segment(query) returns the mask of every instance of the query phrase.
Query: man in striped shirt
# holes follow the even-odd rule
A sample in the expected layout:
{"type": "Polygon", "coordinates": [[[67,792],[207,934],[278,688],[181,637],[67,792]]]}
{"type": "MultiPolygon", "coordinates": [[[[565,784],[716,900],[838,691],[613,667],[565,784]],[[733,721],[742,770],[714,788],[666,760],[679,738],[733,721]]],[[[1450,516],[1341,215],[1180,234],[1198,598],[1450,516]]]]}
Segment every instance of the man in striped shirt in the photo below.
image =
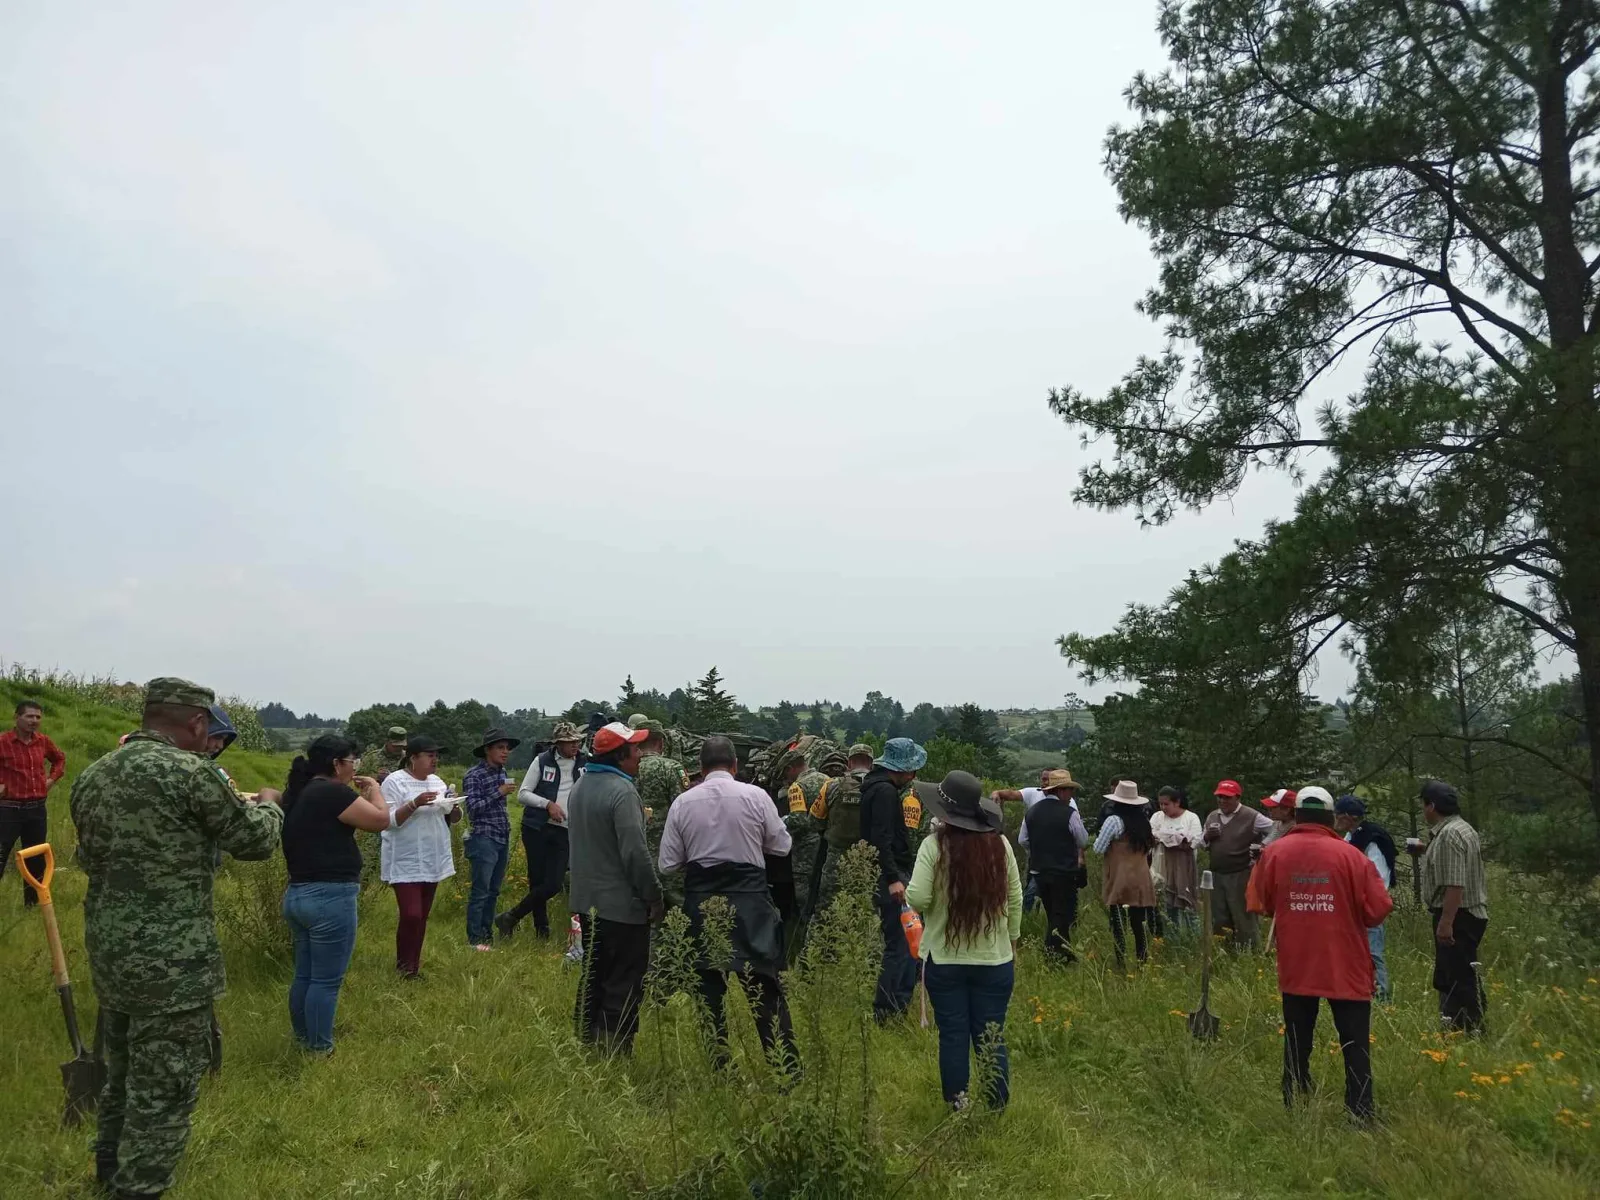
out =
{"type": "Polygon", "coordinates": [[[1420,788],[1424,816],[1432,832],[1421,862],[1423,900],[1430,910],[1435,928],[1435,960],[1433,984],[1439,996],[1442,1024],[1474,1035],[1482,1033],[1483,996],[1477,973],[1480,943],[1487,925],[1487,891],[1478,833],[1461,817],[1458,793],[1450,784],[1431,779],[1420,788]]]}

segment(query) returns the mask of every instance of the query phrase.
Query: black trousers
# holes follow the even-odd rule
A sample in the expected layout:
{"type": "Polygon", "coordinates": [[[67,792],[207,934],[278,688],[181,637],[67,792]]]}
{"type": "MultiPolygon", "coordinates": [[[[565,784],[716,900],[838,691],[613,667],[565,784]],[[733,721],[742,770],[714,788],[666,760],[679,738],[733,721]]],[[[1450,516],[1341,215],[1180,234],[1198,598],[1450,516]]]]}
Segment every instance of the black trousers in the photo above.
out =
{"type": "Polygon", "coordinates": [[[630,1053],[638,1028],[644,980],[649,964],[650,930],[648,923],[632,924],[579,914],[584,943],[584,964],[575,1006],[575,1022],[579,1038],[604,1048],[608,1052],[630,1053]]]}
{"type": "Polygon", "coordinates": [[[776,856],[766,856],[766,867],[770,894],[786,930],[793,929],[798,912],[797,889],[792,860],[789,855],[776,856]]]}
{"type": "MultiPolygon", "coordinates": [[[[747,971],[735,975],[752,1003],[757,1030],[764,1051],[770,1060],[776,1050],[790,1071],[799,1065],[790,1014],[780,981],[773,976],[747,971]]],[[[728,973],[701,969],[699,973],[701,994],[706,1004],[716,1040],[716,1058],[719,1066],[726,1062],[728,1036],[725,1009],[728,973]]]]}
{"type": "Polygon", "coordinates": [[[548,901],[562,892],[568,867],[569,853],[568,828],[552,825],[535,827],[524,823],[520,830],[528,868],[528,893],[520,903],[504,915],[505,924],[512,927],[525,916],[532,915],[534,925],[540,936],[549,936],[550,924],[547,909],[548,901]]]}
{"type": "MultiPolygon", "coordinates": [[[[1369,1038],[1372,1002],[1328,999],[1342,1048],[1345,1076],[1345,1106],[1355,1117],[1369,1119],[1374,1110],[1369,1038]]],[[[1285,1106],[1291,1106],[1296,1092],[1305,1093],[1311,1091],[1310,1059],[1321,1000],[1317,997],[1281,994],[1284,1023],[1284,1066],[1282,1083],[1285,1106]]]]}
{"type": "MultiPolygon", "coordinates": [[[[47,805],[44,799],[33,801],[0,804],[0,877],[11,862],[13,848],[28,848],[48,841],[47,816],[47,805]]],[[[27,867],[35,878],[41,878],[45,863],[41,855],[27,859],[27,867]]],[[[37,895],[32,887],[23,883],[24,905],[37,904],[37,895]]]]}
{"type": "MultiPolygon", "coordinates": [[[[1434,939],[1435,951],[1433,986],[1439,994],[1439,1007],[1442,1020],[1454,1028],[1471,1033],[1481,1032],[1484,1013],[1484,999],[1475,964],[1479,958],[1479,949],[1488,921],[1459,909],[1453,921],[1454,944],[1446,946],[1434,939]]],[[[1431,910],[1433,928],[1437,928],[1442,910],[1431,910]]]]}
{"type": "Polygon", "coordinates": [[[1038,896],[1046,917],[1045,953],[1068,962],[1076,961],[1070,946],[1070,932],[1076,919],[1078,899],[1077,874],[1075,870],[1071,872],[1040,872],[1035,876],[1038,896]]]}
{"type": "MultiPolygon", "coordinates": [[[[1133,934],[1137,959],[1141,962],[1147,961],[1147,953],[1146,920],[1156,911],[1151,908],[1131,906],[1127,910],[1133,934]]],[[[1111,905],[1107,909],[1117,962],[1122,964],[1125,954],[1125,940],[1120,906],[1111,905]]]]}

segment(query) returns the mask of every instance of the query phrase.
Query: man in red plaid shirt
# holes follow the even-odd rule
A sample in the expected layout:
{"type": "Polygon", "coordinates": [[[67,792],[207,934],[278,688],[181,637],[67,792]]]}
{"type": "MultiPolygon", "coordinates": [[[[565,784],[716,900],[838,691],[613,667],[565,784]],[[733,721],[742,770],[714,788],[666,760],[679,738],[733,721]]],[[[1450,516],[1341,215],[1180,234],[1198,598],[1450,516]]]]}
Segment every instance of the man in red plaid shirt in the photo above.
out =
{"type": "MultiPolygon", "coordinates": [[[[23,700],[16,705],[14,729],[0,733],[0,877],[9,864],[13,848],[41,844],[48,840],[46,806],[48,792],[65,774],[65,754],[39,730],[43,709],[37,701],[23,700]]],[[[45,867],[42,857],[27,860],[28,868],[37,878],[45,867]]],[[[37,904],[37,896],[32,888],[24,885],[24,905],[37,904]]]]}

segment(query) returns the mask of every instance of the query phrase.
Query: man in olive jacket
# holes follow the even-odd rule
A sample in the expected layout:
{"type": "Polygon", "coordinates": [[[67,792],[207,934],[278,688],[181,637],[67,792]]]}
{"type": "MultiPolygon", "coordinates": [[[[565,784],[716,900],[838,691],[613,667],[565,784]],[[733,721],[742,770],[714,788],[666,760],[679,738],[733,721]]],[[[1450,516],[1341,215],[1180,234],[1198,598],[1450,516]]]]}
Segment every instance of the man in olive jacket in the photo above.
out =
{"type": "Polygon", "coordinates": [[[170,1186],[186,1145],[200,1080],[210,1062],[212,1003],[225,991],[225,976],[213,911],[213,882],[223,851],[243,860],[267,859],[279,846],[282,816],[271,792],[263,803],[247,803],[238,796],[205,751],[215,696],[209,688],[165,676],[147,684],[142,729],[83,771],[72,787],[70,806],[77,832],[79,861],[88,877],[84,931],[108,1062],[94,1151],[98,1178],[120,1200],[159,1195],[170,1186]]]}
{"type": "Polygon", "coordinates": [[[593,735],[593,755],[570,795],[568,815],[571,884],[570,907],[579,915],[586,960],[576,1002],[575,1019],[579,1037],[612,1051],[631,1052],[649,959],[649,925],[663,915],[662,891],[649,855],[642,806],[635,785],[643,742],[651,732],[612,721],[593,735]]]}

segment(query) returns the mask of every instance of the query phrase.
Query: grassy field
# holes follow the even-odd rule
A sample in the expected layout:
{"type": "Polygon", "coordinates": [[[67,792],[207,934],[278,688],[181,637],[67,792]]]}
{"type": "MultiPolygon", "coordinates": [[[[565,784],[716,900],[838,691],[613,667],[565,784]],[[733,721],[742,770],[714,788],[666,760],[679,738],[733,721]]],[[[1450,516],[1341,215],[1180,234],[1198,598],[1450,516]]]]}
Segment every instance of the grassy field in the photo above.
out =
{"type": "MultiPolygon", "coordinates": [[[[1600,1194],[1600,963],[1543,916],[1539,880],[1495,878],[1488,940],[1489,1036],[1474,1042],[1437,1035],[1424,919],[1406,907],[1392,921],[1390,943],[1396,1002],[1375,1012],[1373,1049],[1382,1129],[1356,1133],[1340,1110],[1340,1063],[1325,1014],[1315,1066],[1322,1093],[1310,1107],[1286,1116],[1277,1095],[1281,1041],[1271,958],[1223,956],[1211,1003],[1226,1025],[1216,1044],[1193,1043],[1181,1017],[1198,999],[1194,949],[1166,942],[1133,978],[1111,971],[1104,913],[1087,904],[1079,928],[1085,961],[1068,971],[1041,966],[1036,924],[1027,925],[1009,1026],[1014,1102],[999,1118],[948,1119],[939,1100],[933,1031],[917,1024],[869,1033],[863,1046],[872,1086],[868,1119],[855,1133],[862,1155],[900,1196],[1232,1196],[1585,1197],[1600,1194]]],[[[206,1082],[175,1197],[370,1197],[719,1196],[787,1194],[761,1166],[811,1150],[804,1120],[828,1118],[805,1087],[848,1064],[852,1027],[807,1020],[849,989],[794,988],[808,1084],[779,1100],[750,1047],[749,1017],[735,1005],[737,1069],[714,1076],[684,1030],[682,998],[648,1012],[634,1061],[600,1062],[579,1049],[569,1027],[575,979],[556,949],[525,937],[490,955],[464,945],[464,877],[442,887],[424,956],[425,982],[405,985],[392,976],[393,902],[380,890],[363,898],[361,933],[340,1009],[337,1053],[327,1061],[304,1058],[289,1039],[282,934],[273,917],[278,866],[230,866],[220,894],[232,989],[219,1005],[227,1046],[223,1076],[206,1082]]],[[[67,1055],[38,916],[24,909],[10,871],[0,892],[0,984],[9,1015],[0,1068],[0,1196],[88,1197],[90,1133],[60,1129],[58,1065],[67,1055]]],[[[47,695],[47,726],[79,768],[126,729],[126,718],[47,695]]],[[[94,1011],[82,946],[82,876],[68,867],[57,881],[58,906],[82,1008],[94,1011]]],[[[281,782],[284,758],[228,755],[227,764],[245,787],[281,782]]],[[[72,838],[64,785],[52,796],[52,831],[68,863],[72,838]]],[[[523,889],[520,851],[506,881],[508,896],[523,889]]]]}

